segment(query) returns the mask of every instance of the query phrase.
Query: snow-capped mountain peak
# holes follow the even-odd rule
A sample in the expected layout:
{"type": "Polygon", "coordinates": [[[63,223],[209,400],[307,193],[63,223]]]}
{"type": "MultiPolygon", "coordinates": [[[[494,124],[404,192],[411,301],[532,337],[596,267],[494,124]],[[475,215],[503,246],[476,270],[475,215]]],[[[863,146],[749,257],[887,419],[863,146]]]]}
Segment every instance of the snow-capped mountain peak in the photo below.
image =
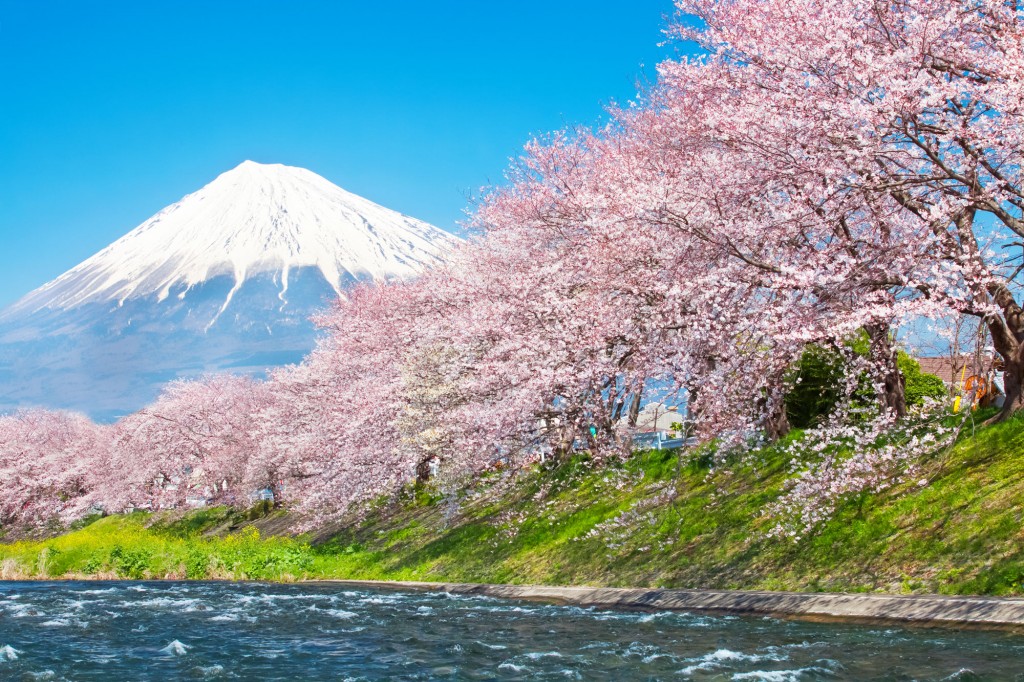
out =
{"type": "Polygon", "coordinates": [[[313,172],[299,168],[247,161],[164,209],[104,249],[0,313],[0,412],[34,405],[81,410],[104,420],[138,409],[153,399],[166,381],[224,371],[258,375],[268,368],[298,361],[315,346],[317,333],[309,319],[353,282],[409,278],[445,259],[460,240],[444,231],[343,190],[313,172]]]}
{"type": "Polygon", "coordinates": [[[290,273],[298,268],[315,267],[338,294],[347,280],[408,278],[440,259],[458,241],[448,233],[346,191],[314,173],[301,168],[247,161],[164,209],[103,250],[17,302],[7,313],[53,308],[68,309],[87,303],[114,302],[120,306],[128,299],[153,297],[159,302],[173,294],[182,299],[193,286],[221,275],[230,275],[235,285],[224,301],[225,308],[246,279],[259,273],[276,273],[282,301],[286,301],[290,273]]]}

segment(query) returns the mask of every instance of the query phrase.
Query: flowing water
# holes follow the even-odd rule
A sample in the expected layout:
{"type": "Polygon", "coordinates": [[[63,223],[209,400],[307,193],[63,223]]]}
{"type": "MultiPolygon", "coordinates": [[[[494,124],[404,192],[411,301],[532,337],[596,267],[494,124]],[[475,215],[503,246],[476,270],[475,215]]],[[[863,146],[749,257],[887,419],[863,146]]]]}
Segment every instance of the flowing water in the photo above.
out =
{"type": "Polygon", "coordinates": [[[363,590],[325,583],[294,585],[211,583],[0,583],[0,680],[292,680],[618,680],[1024,680],[1024,635],[999,632],[803,623],[759,617],[738,617],[666,612],[650,613],[588,609],[444,594],[363,590]]]}

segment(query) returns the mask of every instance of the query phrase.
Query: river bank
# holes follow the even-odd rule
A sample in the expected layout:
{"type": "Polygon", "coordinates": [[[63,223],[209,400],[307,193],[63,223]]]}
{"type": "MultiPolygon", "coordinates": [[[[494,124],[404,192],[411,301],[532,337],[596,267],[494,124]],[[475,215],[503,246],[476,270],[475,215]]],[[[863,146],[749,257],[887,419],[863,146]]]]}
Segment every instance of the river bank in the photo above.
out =
{"type": "Polygon", "coordinates": [[[457,595],[472,595],[594,608],[612,608],[651,611],[669,611],[766,616],[820,622],[830,621],[869,624],[889,624],[896,623],[943,627],[960,626],[1003,629],[1024,633],[1024,598],[962,597],[933,595],[838,594],[753,591],[734,591],[608,588],[577,586],[546,586],[340,580],[327,582],[343,586],[382,590],[439,592],[457,595]]]}
{"type": "MultiPolygon", "coordinates": [[[[651,612],[670,611],[767,617],[816,622],[841,622],[869,625],[903,625],[1006,630],[1024,634],[1024,598],[934,595],[901,595],[870,593],[815,593],[730,590],[693,590],[575,586],[496,584],[332,579],[315,578],[301,581],[289,579],[275,581],[223,579],[206,579],[195,582],[246,585],[287,584],[306,585],[331,585],[345,588],[400,592],[430,592],[448,595],[475,596],[576,607],[651,612]]],[[[125,583],[108,575],[72,575],[56,580],[0,580],[5,585],[49,583],[125,583]]],[[[181,579],[142,580],[138,583],[180,583],[181,579]]]]}
{"type": "Polygon", "coordinates": [[[720,590],[1009,596],[1024,595],[1024,420],[1018,419],[969,433],[950,451],[919,463],[914,480],[845,502],[828,522],[797,542],[768,535],[776,520],[765,511],[791,476],[787,459],[768,447],[717,471],[696,453],[644,452],[622,462],[599,466],[582,458],[508,475],[499,471],[450,496],[433,487],[410,489],[397,499],[384,500],[310,534],[299,534],[302,522],[287,511],[256,508],[245,511],[224,508],[117,515],[84,520],[71,529],[52,529],[42,535],[0,538],[0,578],[53,580],[65,578],[200,579],[293,581],[323,579],[720,590]]]}

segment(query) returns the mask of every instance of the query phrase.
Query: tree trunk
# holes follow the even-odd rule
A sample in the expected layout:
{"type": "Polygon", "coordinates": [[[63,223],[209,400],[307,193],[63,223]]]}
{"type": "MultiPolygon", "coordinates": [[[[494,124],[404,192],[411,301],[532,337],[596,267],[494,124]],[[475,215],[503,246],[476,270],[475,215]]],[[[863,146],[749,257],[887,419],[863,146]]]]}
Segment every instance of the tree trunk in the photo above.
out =
{"type": "Polygon", "coordinates": [[[1003,360],[1004,403],[999,413],[990,419],[988,423],[997,423],[1005,420],[1024,408],[1024,344],[1017,343],[1011,334],[1001,333],[996,335],[994,327],[998,327],[1005,331],[1002,320],[995,323],[990,323],[990,327],[993,331],[994,348],[1003,360]]]}
{"type": "Polygon", "coordinates": [[[417,463],[416,468],[416,482],[421,485],[427,483],[430,478],[430,463],[429,458],[426,458],[417,463]]]}
{"type": "Polygon", "coordinates": [[[765,432],[768,439],[773,442],[778,440],[789,433],[791,426],[788,419],[784,400],[780,399],[773,407],[765,422],[765,432]]]}
{"type": "Polygon", "coordinates": [[[990,284],[989,292],[993,300],[1002,310],[1002,316],[991,316],[986,319],[995,350],[1004,362],[1004,383],[1005,397],[1002,409],[989,423],[1002,422],[1024,407],[1024,348],[1024,311],[1016,301],[1011,291],[1004,283],[990,284]]]}
{"type": "Polygon", "coordinates": [[[639,391],[632,396],[628,412],[628,424],[631,429],[636,427],[640,410],[641,394],[639,391]]]}
{"type": "Polygon", "coordinates": [[[563,422],[557,425],[555,443],[552,453],[553,464],[556,465],[569,459],[572,455],[573,447],[576,437],[575,429],[567,423],[563,422]]]}
{"type": "Polygon", "coordinates": [[[882,382],[878,395],[879,406],[886,413],[902,417],[906,416],[907,412],[905,389],[905,380],[898,366],[898,351],[892,342],[889,325],[885,323],[878,323],[865,326],[870,342],[870,358],[880,374],[877,378],[882,382]]]}
{"type": "Polygon", "coordinates": [[[1024,358],[1019,351],[1015,362],[1006,362],[1004,372],[1004,388],[1005,394],[1003,407],[992,421],[1003,421],[1024,408],[1024,358]]]}
{"type": "MultiPolygon", "coordinates": [[[[776,395],[766,394],[758,398],[755,408],[766,438],[770,442],[776,441],[788,434],[791,429],[786,409],[785,395],[781,394],[776,395]]],[[[777,385],[783,385],[780,378],[777,385]]],[[[685,438],[690,434],[684,434],[685,438]]]]}

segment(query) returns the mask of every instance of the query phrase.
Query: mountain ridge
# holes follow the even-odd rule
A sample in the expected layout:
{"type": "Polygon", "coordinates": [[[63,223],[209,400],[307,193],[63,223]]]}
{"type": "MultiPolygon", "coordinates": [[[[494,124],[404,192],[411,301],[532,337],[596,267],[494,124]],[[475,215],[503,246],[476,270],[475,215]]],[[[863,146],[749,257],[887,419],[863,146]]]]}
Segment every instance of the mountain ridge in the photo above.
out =
{"type": "Polygon", "coordinates": [[[288,166],[247,161],[165,208],[89,258],[0,311],[0,412],[35,406],[78,410],[105,421],[140,408],[155,397],[165,381],[223,371],[258,375],[271,367],[298,361],[314,347],[318,332],[308,318],[354,284],[408,279],[443,261],[461,240],[440,229],[352,194],[310,171],[288,166]]]}
{"type": "Polygon", "coordinates": [[[94,255],[0,311],[0,319],[46,307],[68,309],[84,303],[115,301],[121,306],[126,299],[155,295],[158,303],[167,298],[176,286],[186,289],[226,273],[240,286],[247,276],[275,270],[280,274],[283,302],[291,268],[315,266],[339,295],[345,278],[383,280],[408,277],[438,261],[438,256],[459,241],[440,229],[352,194],[310,171],[290,166],[246,161],[160,211],[94,255]]]}

